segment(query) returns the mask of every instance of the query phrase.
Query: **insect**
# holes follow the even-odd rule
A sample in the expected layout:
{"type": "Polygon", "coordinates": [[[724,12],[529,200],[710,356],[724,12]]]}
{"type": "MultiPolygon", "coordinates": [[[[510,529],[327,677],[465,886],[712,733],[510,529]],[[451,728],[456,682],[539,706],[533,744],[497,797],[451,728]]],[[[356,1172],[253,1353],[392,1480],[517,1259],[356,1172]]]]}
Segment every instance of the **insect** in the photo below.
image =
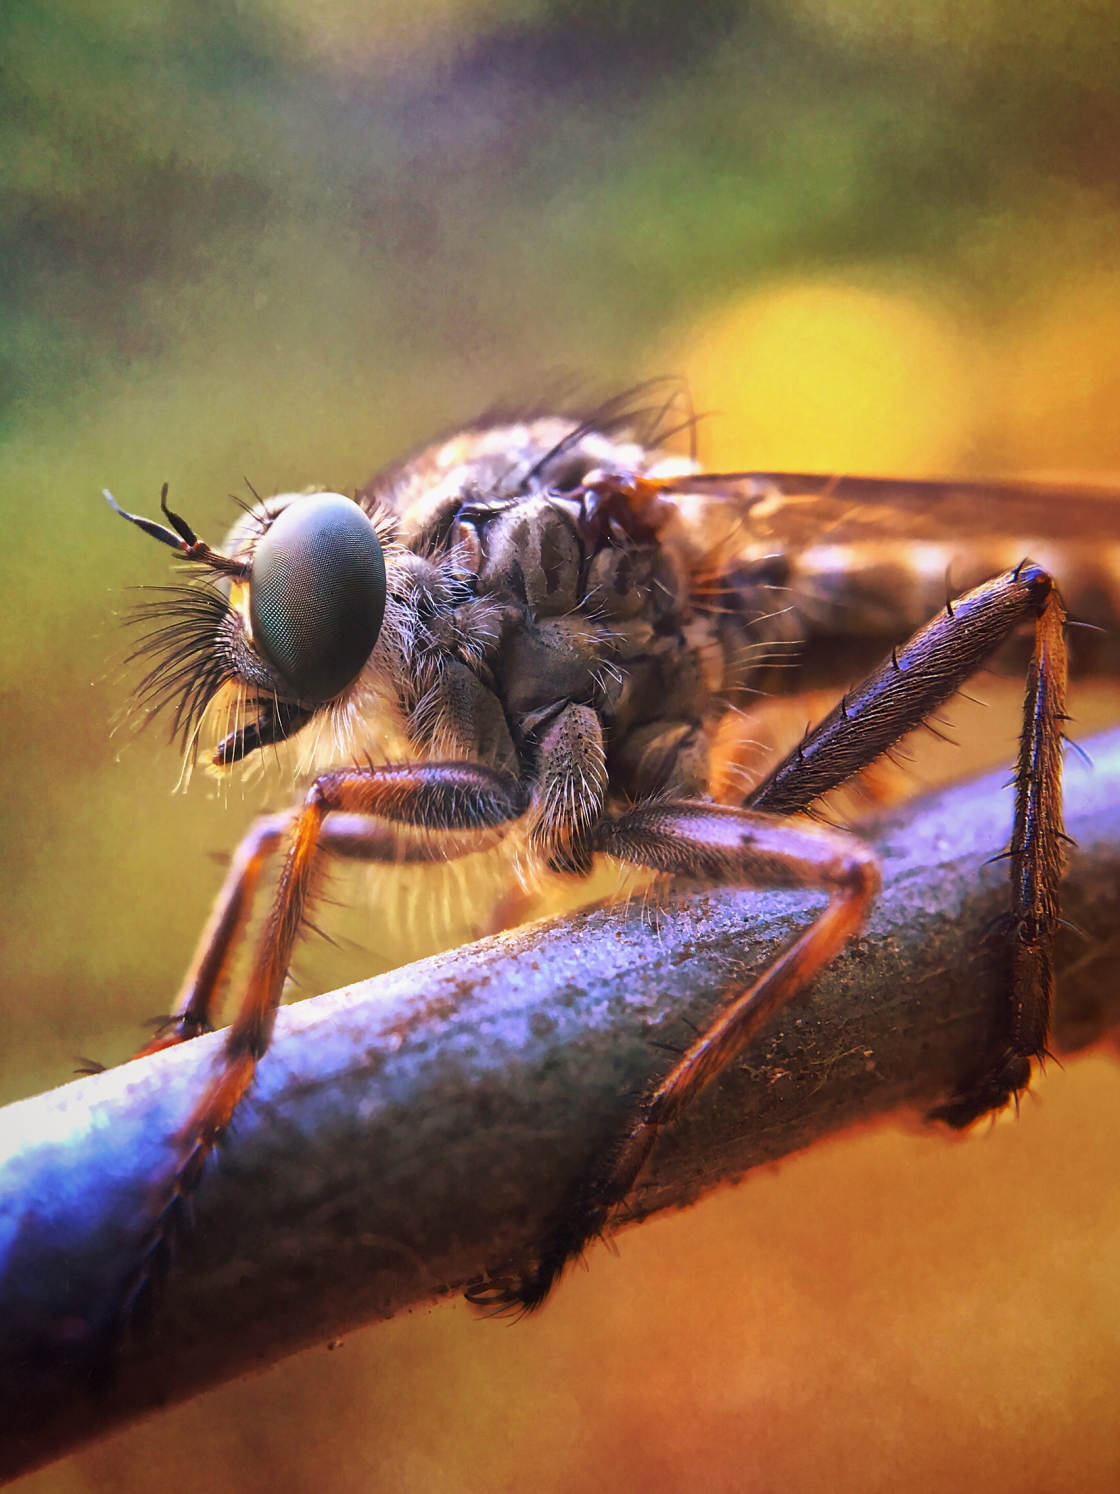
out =
{"type": "Polygon", "coordinates": [[[209,1031],[266,865],[281,867],[219,1066],[180,1132],[167,1206],[191,1193],[264,1059],[295,946],[331,855],[379,863],[440,862],[504,838],[524,866],[584,879],[600,854],[643,868],[722,883],[824,890],[828,903],[748,989],[736,992],[637,1110],[613,1157],[529,1259],[473,1293],[478,1302],[534,1308],[631,1191],[658,1134],[859,929],[879,887],[875,859],[856,836],[806,816],[835,788],[853,782],[1022,634],[1029,646],[1010,845],[1002,1040],[933,1114],[958,1128],[1018,1097],[1046,1051],[1064,846],[1060,790],[1067,675],[1066,608],[1055,574],[1091,624],[1112,616],[1119,510],[1094,491],[991,484],[701,472],[694,458],[667,454],[673,420],[669,408],[642,409],[642,393],[607,404],[588,419],[549,416],[481,422],[382,472],[353,498],[334,492],[287,493],[247,506],[222,548],[212,548],[161,498],[164,523],[115,510],[181,556],[193,577],[147,606],[141,708],[169,712],[183,747],[223,770],[290,741],[301,791],[294,806],[259,819],[239,846],[166,1028],[144,1052],[209,1031]],[[777,694],[824,683],[850,689],[789,751],[760,762],[754,729],[777,694]]]}

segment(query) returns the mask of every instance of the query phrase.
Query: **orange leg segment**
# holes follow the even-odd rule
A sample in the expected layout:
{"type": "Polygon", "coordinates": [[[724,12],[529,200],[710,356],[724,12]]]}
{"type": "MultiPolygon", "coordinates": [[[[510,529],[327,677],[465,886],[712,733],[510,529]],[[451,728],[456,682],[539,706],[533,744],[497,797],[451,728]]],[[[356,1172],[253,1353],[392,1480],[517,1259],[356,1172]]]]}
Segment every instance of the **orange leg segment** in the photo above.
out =
{"type": "Polygon", "coordinates": [[[468,1294],[477,1304],[533,1308],[541,1304],[561,1270],[606,1224],[611,1213],[630,1192],[660,1132],[749,1045],[760,1029],[806,986],[819,969],[833,959],[862,924],[880,885],[875,857],[852,835],[813,826],[796,826],[752,811],[694,802],[670,802],[639,807],[601,825],[596,847],[621,859],[657,870],[698,877],[725,885],[821,889],[831,894],[825,909],[744,992],[731,994],[721,1014],[678,1060],[646,1102],[607,1171],[588,1180],[573,1206],[563,1211],[530,1267],[491,1281],[468,1294]]]}
{"type": "Polygon", "coordinates": [[[207,1025],[237,939],[245,925],[265,861],[287,836],[287,848],[270,911],[256,950],[241,1006],[227,1034],[218,1068],[177,1137],[175,1159],[142,1262],[122,1289],[120,1317],[124,1319],[145,1289],[179,1203],[198,1185],[208,1156],[227,1129],[269,1044],[293,950],[315,890],[324,848],[364,859],[426,859],[464,853],[487,843],[488,835],[524,813],[529,799],[518,779],[477,764],[451,762],[379,766],[335,772],[317,778],[300,810],[267,817],[258,822],[239,849],[189,971],[178,1006],[176,1031],[159,1047],[193,1037],[207,1025]],[[402,825],[440,833],[427,845],[421,836],[410,845],[394,829],[402,825]],[[330,830],[330,815],[337,816],[336,833],[330,830]]]}

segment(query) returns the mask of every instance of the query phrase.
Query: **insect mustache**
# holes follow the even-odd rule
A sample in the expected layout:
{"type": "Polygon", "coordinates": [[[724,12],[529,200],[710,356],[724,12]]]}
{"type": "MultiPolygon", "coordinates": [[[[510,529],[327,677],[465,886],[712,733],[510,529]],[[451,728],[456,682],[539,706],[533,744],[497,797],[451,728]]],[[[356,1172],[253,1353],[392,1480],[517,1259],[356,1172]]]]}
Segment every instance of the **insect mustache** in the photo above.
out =
{"type": "Polygon", "coordinates": [[[127,620],[129,625],[142,630],[137,646],[127,655],[126,662],[150,661],[150,667],[137,686],[136,699],[149,721],[169,711],[172,715],[172,737],[185,747],[194,736],[207,708],[231,673],[219,645],[219,632],[229,613],[224,595],[208,584],[160,588],[161,600],[139,604],[127,620]]]}

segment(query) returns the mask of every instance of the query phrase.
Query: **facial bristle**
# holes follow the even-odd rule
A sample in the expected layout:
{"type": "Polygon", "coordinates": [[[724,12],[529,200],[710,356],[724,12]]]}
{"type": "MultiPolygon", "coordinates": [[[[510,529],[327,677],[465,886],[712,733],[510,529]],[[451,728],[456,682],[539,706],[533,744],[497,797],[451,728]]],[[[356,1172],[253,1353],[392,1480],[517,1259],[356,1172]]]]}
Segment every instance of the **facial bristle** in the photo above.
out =
{"type": "Polygon", "coordinates": [[[128,621],[142,631],[139,644],[129,656],[129,660],[152,660],[152,666],[137,686],[136,701],[149,720],[168,713],[171,718],[171,736],[185,748],[194,737],[209,704],[233,673],[221,644],[221,631],[228,615],[228,604],[222,591],[202,581],[191,586],[160,588],[160,600],[140,604],[128,621]]]}

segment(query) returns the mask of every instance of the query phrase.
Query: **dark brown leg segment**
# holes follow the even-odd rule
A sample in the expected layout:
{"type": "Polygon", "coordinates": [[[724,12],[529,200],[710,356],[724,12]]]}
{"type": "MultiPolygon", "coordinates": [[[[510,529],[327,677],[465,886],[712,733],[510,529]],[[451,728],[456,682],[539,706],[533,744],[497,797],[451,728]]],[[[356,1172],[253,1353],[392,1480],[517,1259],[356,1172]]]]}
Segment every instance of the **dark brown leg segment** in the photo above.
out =
{"type": "Polygon", "coordinates": [[[1064,863],[1064,839],[1061,810],[1061,774],[1067,667],[1063,605],[1048,573],[1027,562],[957,599],[901,647],[830,713],[747,799],[751,807],[786,814],[798,812],[864,768],[928,716],[981,667],[1020,624],[1034,618],[1035,642],[1027,680],[1010,851],[1012,895],[1006,934],[1008,947],[1006,1036],[998,1053],[980,1068],[972,1082],[931,1114],[958,1128],[1003,1105],[1029,1083],[1031,1060],[1045,1057],[1053,990],[1053,939],[1059,921],[1058,894],[1064,863]]]}
{"type": "Polygon", "coordinates": [[[971,1083],[931,1112],[931,1116],[958,1128],[1001,1106],[1029,1084],[1031,1061],[1046,1058],[1054,985],[1053,946],[1060,919],[1059,890],[1066,859],[1061,787],[1063,726],[1066,718],[1067,653],[1063,631],[1064,613],[1058,593],[1051,592],[1039,617],[1028,677],[1023,726],[1015,778],[1016,795],[1014,821],[1010,852],[1012,906],[1004,928],[1008,946],[1008,1026],[1005,1046],[971,1083]]]}

